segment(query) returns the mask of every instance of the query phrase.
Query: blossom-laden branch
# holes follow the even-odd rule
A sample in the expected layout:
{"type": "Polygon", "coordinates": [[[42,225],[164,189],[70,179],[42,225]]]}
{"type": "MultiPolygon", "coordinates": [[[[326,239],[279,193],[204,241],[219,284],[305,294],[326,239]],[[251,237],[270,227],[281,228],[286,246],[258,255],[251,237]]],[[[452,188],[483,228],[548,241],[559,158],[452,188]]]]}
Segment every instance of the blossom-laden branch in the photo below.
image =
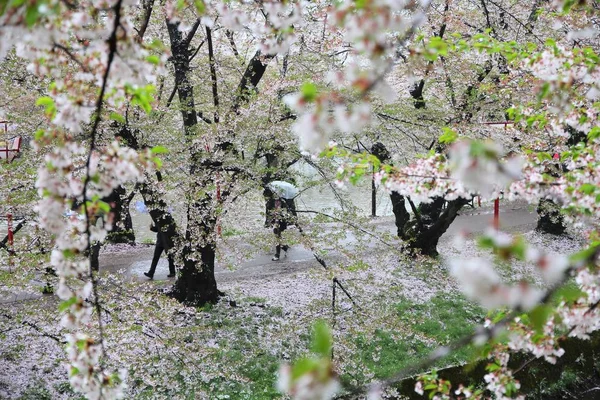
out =
{"type": "Polygon", "coordinates": [[[90,265],[91,243],[104,239],[111,226],[112,215],[109,205],[99,200],[109,194],[115,187],[138,178],[141,166],[154,166],[155,158],[150,150],[140,155],[116,142],[99,145],[98,138],[105,107],[118,108],[126,97],[132,97],[133,103],[149,110],[147,82],[153,82],[156,66],[165,60],[165,56],[150,56],[149,49],[138,40],[125,13],[128,5],[126,0],[116,0],[111,2],[93,3],[84,2],[73,8],[64,9],[64,4],[56,1],[41,6],[37,3],[9,6],[0,17],[0,31],[7,32],[9,46],[15,32],[21,32],[16,54],[30,61],[30,71],[41,77],[52,76],[54,80],[48,96],[40,98],[37,104],[45,107],[46,114],[52,125],[50,129],[37,132],[34,147],[47,146],[44,166],[39,169],[36,185],[41,199],[37,206],[41,226],[57,238],[50,258],[59,280],[57,294],[63,301],[59,308],[63,316],[60,324],[71,332],[66,335],[68,362],[67,369],[72,387],[91,399],[110,399],[122,397],[125,384],[126,370],[110,373],[105,362],[107,356],[104,349],[103,316],[97,289],[97,279],[90,265]],[[90,331],[94,312],[96,313],[98,333],[96,339],[90,331]],[[88,144],[75,142],[73,137],[88,132],[88,144]],[[99,11],[106,13],[107,18],[96,18],[99,11]],[[79,71],[72,71],[73,60],[79,71]]]}
{"type": "Polygon", "coordinates": [[[357,57],[344,70],[331,72],[324,83],[333,85],[335,89],[321,91],[315,83],[305,83],[299,92],[285,97],[284,100],[289,107],[298,113],[298,117],[293,126],[293,131],[299,136],[301,149],[311,152],[321,151],[326,146],[332,133],[338,131],[345,133],[359,132],[371,123],[371,108],[368,95],[374,90],[388,100],[395,98],[393,90],[385,83],[384,78],[394,65],[397,56],[395,49],[410,40],[423,21],[430,2],[426,1],[418,2],[414,1],[393,3],[385,1],[373,1],[362,3],[347,1],[333,6],[327,18],[332,30],[339,30],[343,32],[347,41],[354,44],[354,53],[357,57]],[[356,93],[356,98],[361,100],[352,106],[343,93],[346,88],[352,88],[356,93]],[[362,58],[369,60],[370,68],[364,68],[362,58]],[[390,40],[390,35],[400,39],[390,40]]]}

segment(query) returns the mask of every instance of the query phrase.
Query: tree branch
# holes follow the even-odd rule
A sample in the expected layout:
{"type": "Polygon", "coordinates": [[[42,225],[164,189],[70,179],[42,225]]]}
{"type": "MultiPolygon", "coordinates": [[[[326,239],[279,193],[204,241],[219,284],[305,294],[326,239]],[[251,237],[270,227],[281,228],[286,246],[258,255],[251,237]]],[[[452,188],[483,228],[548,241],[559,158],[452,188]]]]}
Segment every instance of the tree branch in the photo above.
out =
{"type": "Polygon", "coordinates": [[[153,5],[155,0],[144,0],[143,3],[143,10],[142,21],[141,25],[139,29],[137,29],[138,34],[137,39],[141,44],[146,31],[149,24],[153,9],[153,5]]]}
{"type": "Polygon", "coordinates": [[[206,30],[206,38],[208,45],[209,65],[210,71],[213,102],[214,108],[215,106],[213,121],[218,124],[219,121],[219,100],[218,93],[217,78],[214,55],[213,48],[212,37],[212,33],[211,29],[207,25],[206,30]]]}

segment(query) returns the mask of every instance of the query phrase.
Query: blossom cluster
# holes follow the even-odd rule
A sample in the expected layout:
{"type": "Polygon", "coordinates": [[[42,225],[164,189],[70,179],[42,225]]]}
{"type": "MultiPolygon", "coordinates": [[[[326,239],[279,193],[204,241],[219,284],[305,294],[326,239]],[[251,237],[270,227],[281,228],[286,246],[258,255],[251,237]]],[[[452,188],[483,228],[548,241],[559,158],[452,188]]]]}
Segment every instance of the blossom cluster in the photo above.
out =
{"type": "Polygon", "coordinates": [[[341,2],[333,6],[327,14],[327,20],[332,30],[343,32],[345,40],[352,45],[352,57],[344,69],[330,72],[323,83],[333,87],[319,91],[315,85],[303,87],[299,93],[288,95],[284,100],[291,109],[299,114],[292,130],[300,137],[301,149],[314,153],[323,149],[335,130],[344,133],[359,132],[371,122],[371,106],[368,98],[370,90],[382,93],[387,98],[393,97],[393,92],[386,84],[384,78],[394,61],[394,51],[397,45],[407,40],[424,20],[423,10],[428,7],[429,2],[400,1],[394,2],[378,0],[358,3],[350,1],[341,2]],[[347,94],[348,87],[355,93],[347,94]]]}
{"type": "MultiPolygon", "coordinates": [[[[485,308],[494,309],[506,307],[513,309],[530,310],[537,305],[546,292],[526,282],[520,282],[515,285],[504,284],[499,276],[495,271],[492,262],[486,259],[472,259],[470,260],[451,260],[451,273],[459,282],[463,291],[469,298],[479,301],[485,308]]],[[[498,257],[507,260],[512,258],[520,259],[535,266],[544,283],[550,287],[563,281],[567,272],[572,266],[567,257],[563,255],[550,255],[532,246],[527,245],[522,238],[511,236],[505,233],[490,229],[485,234],[480,240],[481,244],[494,250],[498,257]]]]}
{"type": "MultiPolygon", "coordinates": [[[[258,49],[265,55],[284,54],[297,39],[296,31],[303,22],[303,16],[307,7],[312,7],[310,3],[304,0],[282,2],[278,1],[250,2],[240,1],[227,2],[219,1],[205,2],[202,20],[205,25],[211,27],[217,23],[229,30],[233,31],[248,32],[259,41],[258,49]]],[[[174,7],[173,2],[169,2],[170,6],[174,7]]]]}
{"type": "Polygon", "coordinates": [[[524,400],[526,396],[520,395],[514,396],[520,387],[519,381],[515,379],[510,368],[507,366],[511,355],[505,351],[501,347],[497,347],[490,355],[495,360],[487,368],[489,372],[484,376],[484,380],[486,383],[486,389],[495,395],[495,398],[499,400],[506,400],[511,399],[524,400]]]}
{"type": "MultiPolygon", "coordinates": [[[[500,145],[490,142],[478,142],[467,140],[463,140],[451,145],[449,152],[449,158],[438,153],[425,157],[416,160],[408,166],[398,167],[382,166],[380,170],[376,172],[374,178],[377,185],[381,184],[384,190],[388,192],[396,192],[404,196],[409,196],[416,201],[423,203],[428,203],[435,197],[442,197],[449,201],[454,200],[460,197],[468,199],[476,195],[486,199],[495,199],[514,182],[521,178],[522,158],[518,156],[512,156],[503,159],[503,150],[500,145]]],[[[346,170],[352,171],[352,166],[341,168],[338,172],[338,179],[343,180],[349,178],[349,174],[346,170]]]]}
{"type": "Polygon", "coordinates": [[[61,326],[76,332],[67,337],[67,351],[70,362],[68,370],[72,386],[93,398],[103,392],[106,399],[109,392],[119,393],[123,389],[124,379],[114,379],[98,366],[102,343],[79,331],[92,323],[94,292],[89,259],[81,257],[87,253],[93,241],[102,241],[111,227],[109,210],[98,201],[89,201],[106,196],[116,187],[128,181],[137,179],[140,173],[137,165],[140,161],[137,153],[114,142],[101,152],[92,152],[88,166],[82,168],[81,156],[89,150],[74,142],[67,142],[51,150],[45,157],[45,166],[39,169],[36,185],[41,199],[37,207],[41,226],[55,236],[55,247],[52,251],[51,262],[59,278],[56,294],[63,302],[60,309],[64,312],[61,322],[61,326]],[[75,288],[81,280],[83,285],[75,288]],[[66,209],[74,212],[65,213],[66,209]]]}

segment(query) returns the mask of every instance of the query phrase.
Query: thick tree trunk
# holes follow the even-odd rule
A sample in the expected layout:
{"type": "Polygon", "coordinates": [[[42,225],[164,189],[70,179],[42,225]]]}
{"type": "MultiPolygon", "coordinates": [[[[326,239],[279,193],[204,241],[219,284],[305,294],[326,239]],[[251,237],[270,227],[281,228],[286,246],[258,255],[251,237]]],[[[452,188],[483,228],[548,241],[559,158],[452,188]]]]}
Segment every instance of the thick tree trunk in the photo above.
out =
{"type": "Polygon", "coordinates": [[[236,97],[233,104],[232,111],[237,112],[242,102],[248,101],[256,89],[266,70],[268,62],[276,55],[272,54],[263,55],[259,49],[250,61],[241,79],[236,92],[236,97]]]}
{"type": "MultiPolygon", "coordinates": [[[[216,66],[213,52],[211,30],[207,28],[207,38],[209,42],[209,59],[213,98],[215,113],[212,121],[196,110],[194,102],[194,88],[189,79],[191,53],[190,43],[199,24],[199,19],[185,39],[183,38],[177,23],[167,22],[172,54],[172,59],[175,71],[175,83],[178,93],[185,132],[190,141],[190,176],[192,180],[190,187],[193,197],[200,197],[188,206],[186,241],[182,251],[183,267],[172,291],[173,297],[187,304],[198,306],[207,303],[216,303],[220,295],[214,275],[216,244],[216,224],[220,206],[220,202],[213,191],[206,189],[215,185],[214,179],[217,172],[223,173],[223,157],[239,154],[230,140],[221,137],[211,150],[196,146],[192,142],[197,130],[198,119],[214,125],[223,117],[218,114],[219,105],[216,66]]],[[[274,55],[262,55],[259,50],[250,61],[239,83],[231,110],[235,114],[242,103],[248,100],[263,76],[268,62],[274,55]]],[[[228,190],[223,188],[222,198],[228,190]]]]}
{"type": "Polygon", "coordinates": [[[560,206],[553,201],[548,199],[541,199],[537,207],[538,221],[536,229],[542,232],[557,235],[564,234],[566,227],[564,224],[564,218],[560,211],[560,206]]]}
{"type": "Polygon", "coordinates": [[[133,224],[129,208],[132,197],[127,195],[126,190],[123,186],[116,187],[111,194],[103,200],[110,205],[114,213],[113,228],[109,233],[106,240],[111,243],[118,243],[135,244],[135,233],[133,229],[133,224]]]}
{"type": "MultiPolygon", "coordinates": [[[[440,238],[445,232],[458,215],[458,213],[468,201],[461,198],[451,201],[447,201],[440,197],[434,197],[430,203],[422,203],[417,207],[409,200],[395,191],[390,194],[398,237],[406,242],[406,247],[414,252],[434,257],[438,255],[437,246],[440,238]],[[406,209],[407,200],[413,212],[412,216],[406,209]]],[[[378,142],[372,146],[371,153],[384,162],[390,159],[390,154],[383,144],[378,142]]]]}
{"type": "Polygon", "coordinates": [[[217,284],[214,276],[215,254],[215,243],[208,243],[207,245],[194,249],[192,245],[186,245],[183,250],[184,265],[181,271],[181,277],[176,282],[171,293],[173,297],[184,304],[196,306],[208,303],[216,303],[220,293],[217,288],[217,284]],[[199,267],[198,260],[192,255],[199,254],[201,262],[199,267]]]}
{"type": "Polygon", "coordinates": [[[462,208],[468,201],[461,198],[451,201],[446,202],[443,198],[437,197],[433,198],[431,203],[423,203],[414,208],[414,213],[411,215],[406,208],[406,198],[396,192],[390,194],[398,237],[405,241],[408,249],[421,254],[434,257],[438,255],[437,249],[437,245],[441,237],[447,230],[450,225],[455,219],[462,208]]]}
{"type": "MultiPolygon", "coordinates": [[[[216,222],[217,209],[211,192],[205,191],[211,184],[209,177],[213,172],[204,168],[203,164],[206,160],[203,150],[192,151],[190,158],[190,176],[194,180],[190,190],[196,195],[202,195],[201,199],[192,203],[188,207],[186,242],[182,250],[183,267],[173,288],[171,295],[178,300],[186,304],[198,306],[208,303],[214,303],[218,301],[219,293],[214,275],[216,244],[214,237],[216,222]]],[[[195,135],[198,121],[198,115],[195,108],[193,88],[188,78],[191,53],[189,47],[191,37],[183,38],[177,24],[167,22],[173,56],[173,62],[175,69],[175,83],[178,89],[178,94],[186,136],[191,137],[195,135]]]]}

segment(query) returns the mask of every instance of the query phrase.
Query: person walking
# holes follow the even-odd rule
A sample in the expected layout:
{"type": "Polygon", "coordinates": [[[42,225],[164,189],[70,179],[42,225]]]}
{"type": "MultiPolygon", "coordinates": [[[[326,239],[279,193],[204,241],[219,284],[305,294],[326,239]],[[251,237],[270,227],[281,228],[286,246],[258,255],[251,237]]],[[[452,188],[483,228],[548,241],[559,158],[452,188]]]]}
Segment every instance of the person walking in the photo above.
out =
{"type": "Polygon", "coordinates": [[[282,243],[282,233],[286,230],[289,225],[297,225],[297,214],[295,204],[293,197],[289,198],[285,198],[286,194],[281,192],[278,187],[273,185],[276,181],[266,186],[262,194],[267,198],[266,207],[266,217],[265,226],[273,226],[273,232],[276,237],[276,243],[275,254],[272,258],[273,262],[279,260],[281,256],[281,251],[283,248],[286,257],[289,246],[282,243]]]}
{"type": "Polygon", "coordinates": [[[163,251],[167,252],[167,256],[169,264],[169,274],[166,276],[169,278],[175,277],[175,267],[172,255],[168,253],[168,242],[165,233],[160,231],[153,223],[150,227],[150,230],[157,233],[156,245],[155,246],[154,254],[150,269],[148,272],[144,272],[145,276],[152,280],[157,266],[163,251]]]}

